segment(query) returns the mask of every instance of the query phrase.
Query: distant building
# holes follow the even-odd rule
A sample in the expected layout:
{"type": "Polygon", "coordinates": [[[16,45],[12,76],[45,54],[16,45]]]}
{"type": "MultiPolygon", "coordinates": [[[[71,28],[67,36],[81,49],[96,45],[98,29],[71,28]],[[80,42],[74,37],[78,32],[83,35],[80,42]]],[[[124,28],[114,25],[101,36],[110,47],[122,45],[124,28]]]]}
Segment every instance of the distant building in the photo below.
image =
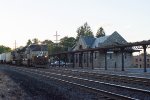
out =
{"type": "MultiPolygon", "coordinates": [[[[140,68],[143,68],[144,66],[144,55],[136,55],[138,56],[133,56],[133,66],[140,68]]],[[[146,58],[146,63],[147,63],[146,67],[149,68],[150,68],[150,55],[147,55],[146,58]]]]}
{"type": "MultiPolygon", "coordinates": [[[[94,68],[105,68],[105,55],[107,58],[107,67],[110,68],[121,68],[122,64],[122,56],[120,50],[110,50],[105,53],[105,51],[97,51],[93,52],[93,56],[92,57],[90,52],[84,52],[81,56],[81,53],[75,53],[74,59],[75,65],[81,67],[81,61],[82,63],[82,67],[91,67],[91,61],[93,58],[93,64],[94,68]]],[[[117,32],[115,32],[108,36],[105,36],[97,38],[86,36],[80,36],[79,39],[73,49],[74,51],[83,49],[92,48],[102,47],[105,46],[116,45],[120,44],[119,45],[127,43],[127,41],[117,32]]],[[[124,52],[124,63],[125,67],[130,67],[132,64],[132,55],[133,49],[130,48],[124,52]]]]}

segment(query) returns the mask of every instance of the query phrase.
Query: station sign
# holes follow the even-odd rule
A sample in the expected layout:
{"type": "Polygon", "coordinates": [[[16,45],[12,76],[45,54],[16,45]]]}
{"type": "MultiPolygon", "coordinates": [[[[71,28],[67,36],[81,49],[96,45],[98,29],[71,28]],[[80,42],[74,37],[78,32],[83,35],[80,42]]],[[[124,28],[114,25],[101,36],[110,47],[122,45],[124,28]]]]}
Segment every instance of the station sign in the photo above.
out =
{"type": "Polygon", "coordinates": [[[108,55],[109,54],[115,53],[112,51],[107,51],[108,55]]]}

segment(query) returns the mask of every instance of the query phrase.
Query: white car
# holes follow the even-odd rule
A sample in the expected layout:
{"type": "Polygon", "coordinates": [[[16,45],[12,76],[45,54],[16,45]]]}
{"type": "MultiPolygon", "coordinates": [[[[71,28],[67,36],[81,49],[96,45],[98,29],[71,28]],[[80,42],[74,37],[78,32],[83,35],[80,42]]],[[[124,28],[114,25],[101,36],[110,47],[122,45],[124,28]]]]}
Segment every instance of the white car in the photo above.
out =
{"type": "MultiPolygon", "coordinates": [[[[52,66],[59,66],[59,61],[56,61],[50,64],[52,66]]],[[[65,66],[65,62],[61,61],[60,62],[60,66],[65,66]]]]}

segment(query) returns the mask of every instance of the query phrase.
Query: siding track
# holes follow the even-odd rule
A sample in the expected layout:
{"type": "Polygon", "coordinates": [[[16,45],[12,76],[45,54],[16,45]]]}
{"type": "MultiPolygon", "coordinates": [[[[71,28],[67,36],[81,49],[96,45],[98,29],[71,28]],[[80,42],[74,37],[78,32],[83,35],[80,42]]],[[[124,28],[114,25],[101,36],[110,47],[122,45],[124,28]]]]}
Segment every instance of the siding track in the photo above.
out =
{"type": "Polygon", "coordinates": [[[148,90],[136,88],[131,87],[127,86],[119,85],[106,82],[102,82],[98,80],[92,79],[91,79],[84,77],[85,73],[90,76],[91,75],[95,75],[92,77],[99,77],[98,75],[90,73],[87,74],[87,72],[74,72],[79,74],[78,75],[70,74],[71,75],[67,74],[72,72],[68,70],[64,71],[64,72],[57,69],[48,70],[36,69],[23,68],[17,67],[12,67],[13,69],[21,72],[33,74],[37,76],[39,76],[45,78],[56,80],[58,80],[65,83],[75,85],[84,88],[89,90],[87,91],[90,91],[98,93],[102,93],[108,96],[109,98],[125,100],[129,99],[138,100],[138,99],[149,100],[150,98],[150,91],[148,90]]]}

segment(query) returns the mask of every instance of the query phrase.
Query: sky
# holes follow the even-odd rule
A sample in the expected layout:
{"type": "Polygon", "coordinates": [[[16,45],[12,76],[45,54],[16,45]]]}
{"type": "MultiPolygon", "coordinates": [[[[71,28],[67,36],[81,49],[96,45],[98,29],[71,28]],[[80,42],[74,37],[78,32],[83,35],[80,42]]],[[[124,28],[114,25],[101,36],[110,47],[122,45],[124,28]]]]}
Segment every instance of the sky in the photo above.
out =
{"type": "Polygon", "coordinates": [[[54,41],[56,32],[60,35],[58,38],[62,38],[65,36],[72,37],[76,37],[77,35],[76,31],[78,27],[82,26],[86,21],[91,28],[94,34],[95,35],[99,27],[103,27],[105,31],[106,35],[109,35],[116,31],[129,42],[133,42],[145,40],[149,40],[150,38],[150,0],[0,0],[0,45],[7,46],[13,48],[15,47],[15,39],[16,41],[17,47],[21,46],[25,46],[29,38],[30,39],[37,38],[42,41],[48,39],[54,41]]]}

